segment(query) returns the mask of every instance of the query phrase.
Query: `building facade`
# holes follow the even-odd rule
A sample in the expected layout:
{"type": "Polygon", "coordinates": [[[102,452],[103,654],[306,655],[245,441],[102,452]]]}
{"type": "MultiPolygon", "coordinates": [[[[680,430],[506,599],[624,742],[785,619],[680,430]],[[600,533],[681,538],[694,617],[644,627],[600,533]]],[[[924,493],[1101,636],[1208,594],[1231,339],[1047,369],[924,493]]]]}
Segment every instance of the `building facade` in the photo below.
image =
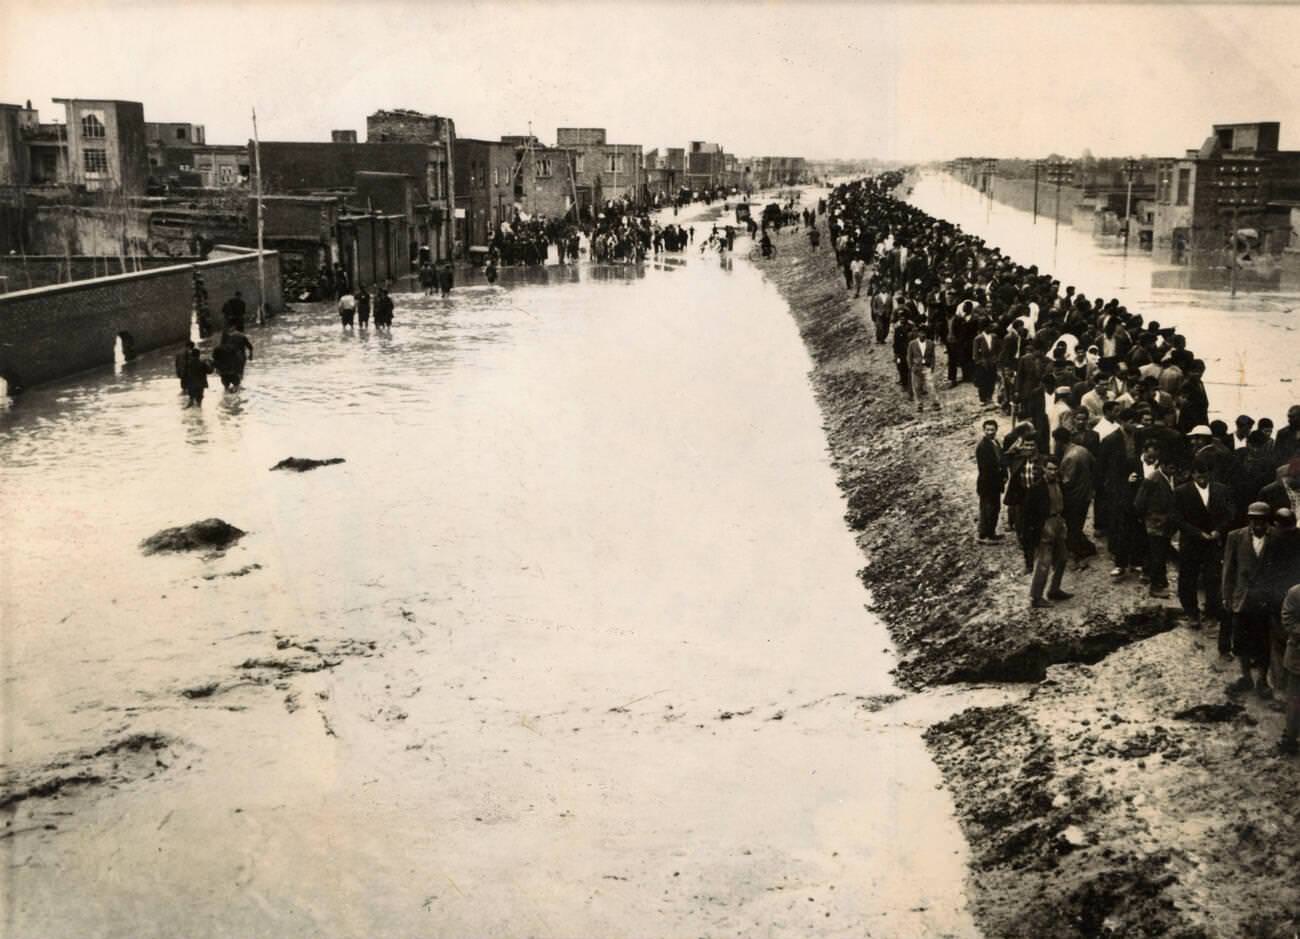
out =
{"type": "Polygon", "coordinates": [[[138,102],[97,99],[54,98],[55,102],[64,104],[66,114],[66,162],[67,182],[90,191],[116,193],[127,196],[145,195],[148,177],[148,157],[143,105],[138,102]]]}
{"type": "Polygon", "coordinates": [[[455,151],[455,175],[457,182],[455,198],[455,239],[458,247],[457,254],[463,257],[472,249],[486,250],[488,243],[501,221],[509,220],[513,214],[514,198],[515,146],[510,143],[469,138],[458,138],[455,151]]]}
{"type": "Polygon", "coordinates": [[[454,194],[456,190],[454,155],[456,140],[455,125],[453,119],[405,109],[378,110],[367,117],[367,143],[376,145],[403,144],[421,144],[426,147],[425,196],[426,227],[429,233],[428,247],[434,260],[449,260],[454,254],[454,194]]]}
{"type": "Polygon", "coordinates": [[[642,148],[640,144],[608,144],[605,128],[557,128],[557,148],[570,150],[576,190],[581,203],[586,204],[585,193],[589,193],[592,203],[598,205],[612,199],[625,199],[639,205],[646,203],[645,171],[643,165],[642,148]]]}
{"type": "Polygon", "coordinates": [[[1255,123],[1213,125],[1212,132],[1199,149],[1186,151],[1183,157],[1162,160],[1158,162],[1152,218],[1153,254],[1161,262],[1211,266],[1225,264],[1231,231],[1249,229],[1257,233],[1260,250],[1274,255],[1285,250],[1293,238],[1290,202],[1300,198],[1300,151],[1279,151],[1280,125],[1276,122],[1255,123]]]}

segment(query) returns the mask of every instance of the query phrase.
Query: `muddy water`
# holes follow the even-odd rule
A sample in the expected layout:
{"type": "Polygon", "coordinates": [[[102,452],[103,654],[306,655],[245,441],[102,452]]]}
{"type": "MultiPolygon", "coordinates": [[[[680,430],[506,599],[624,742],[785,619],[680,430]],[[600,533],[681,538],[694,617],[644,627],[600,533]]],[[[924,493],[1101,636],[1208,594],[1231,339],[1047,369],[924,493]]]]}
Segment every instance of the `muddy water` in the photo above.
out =
{"type": "Polygon", "coordinates": [[[426,936],[973,935],[962,897],[964,846],[919,735],[926,724],[980,697],[966,693],[893,700],[889,644],[854,575],[862,560],[845,526],[800,341],[782,301],[743,260],[728,270],[694,253],[656,266],[551,268],[458,289],[450,300],[400,295],[392,336],[342,332],[328,311],[304,308],[253,334],[257,352],[242,392],[211,391],[202,409],[183,410],[169,354],[149,354],[111,373],[33,391],[0,418],[0,599],[4,757],[11,790],[63,780],[58,794],[35,794],[4,814],[4,936],[426,936]],[[249,533],[222,556],[141,556],[136,543],[155,530],[217,515],[249,533]],[[303,475],[268,470],[289,455],[347,460],[303,475]]]}
{"type": "MultiPolygon", "coordinates": [[[[1126,253],[1118,238],[1098,238],[1063,224],[1057,233],[1050,218],[1038,217],[992,200],[947,175],[933,174],[922,177],[909,200],[932,215],[950,220],[1024,264],[1035,264],[1091,297],[1115,297],[1146,319],[1177,327],[1188,339],[1188,347],[1207,363],[1206,381],[1213,415],[1231,423],[1239,413],[1272,417],[1278,427],[1284,426],[1287,407],[1300,401],[1298,358],[1300,354],[1300,293],[1293,289],[1239,290],[1236,299],[1223,290],[1197,290],[1166,286],[1186,279],[1186,268],[1171,268],[1154,263],[1149,253],[1134,249],[1126,253]]],[[[1044,186],[1040,204],[1051,211],[1053,190],[1044,186]]]]}

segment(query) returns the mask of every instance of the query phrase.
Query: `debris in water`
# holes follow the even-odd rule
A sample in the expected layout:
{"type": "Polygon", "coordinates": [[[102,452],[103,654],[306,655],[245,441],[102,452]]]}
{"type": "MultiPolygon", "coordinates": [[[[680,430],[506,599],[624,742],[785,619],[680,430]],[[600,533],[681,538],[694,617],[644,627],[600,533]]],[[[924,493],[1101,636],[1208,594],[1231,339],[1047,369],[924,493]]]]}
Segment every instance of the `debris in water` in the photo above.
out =
{"type": "Polygon", "coordinates": [[[292,470],[300,473],[315,469],[319,467],[345,463],[344,458],[331,458],[320,460],[309,458],[288,457],[282,460],[270,469],[274,471],[279,470],[292,470]]]}
{"type": "Polygon", "coordinates": [[[145,539],[139,544],[143,554],[150,555],[162,552],[178,552],[205,549],[219,552],[241,539],[247,533],[218,518],[210,518],[180,527],[164,529],[145,539]]]}

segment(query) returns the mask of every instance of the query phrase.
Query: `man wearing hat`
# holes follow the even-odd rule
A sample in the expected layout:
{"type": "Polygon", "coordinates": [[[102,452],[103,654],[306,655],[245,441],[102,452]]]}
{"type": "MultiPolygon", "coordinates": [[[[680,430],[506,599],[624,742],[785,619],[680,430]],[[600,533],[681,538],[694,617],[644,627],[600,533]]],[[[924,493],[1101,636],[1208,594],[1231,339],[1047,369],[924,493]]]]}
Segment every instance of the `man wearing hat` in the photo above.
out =
{"type": "Polygon", "coordinates": [[[1270,534],[1265,557],[1263,575],[1269,597],[1271,648],[1269,678],[1270,685],[1277,694],[1287,690],[1288,681],[1284,671],[1284,661],[1287,639],[1280,620],[1281,609],[1288,591],[1300,582],[1300,532],[1296,526],[1296,515],[1289,507],[1274,511],[1274,529],[1270,534]]]}
{"type": "Polygon", "coordinates": [[[1243,692],[1254,688],[1262,699],[1271,697],[1267,684],[1270,620],[1268,586],[1263,573],[1263,568],[1271,510],[1265,502],[1253,502],[1247,508],[1247,525],[1231,532],[1226,539],[1222,579],[1222,595],[1233,624],[1233,646],[1240,662],[1242,677],[1228,688],[1230,692],[1243,692]]]}
{"type": "Polygon", "coordinates": [[[1300,405],[1292,405],[1287,412],[1287,426],[1281,429],[1276,435],[1275,448],[1275,456],[1281,462],[1289,461],[1296,456],[1300,456],[1300,405]]]}
{"type": "MultiPolygon", "coordinates": [[[[1180,536],[1178,570],[1178,594],[1181,606],[1193,628],[1199,628],[1201,617],[1197,591],[1203,584],[1205,593],[1205,613],[1224,622],[1221,594],[1221,571],[1222,545],[1232,524],[1233,510],[1230,493],[1226,486],[1213,481],[1209,464],[1200,460],[1194,465],[1192,480],[1175,489],[1175,505],[1180,536]]],[[[1223,627],[1220,636],[1220,650],[1227,651],[1227,629],[1223,627]]]]}
{"type": "Polygon", "coordinates": [[[1277,468],[1275,480],[1259,490],[1259,500],[1268,503],[1273,510],[1288,509],[1295,513],[1300,511],[1300,457],[1294,457],[1285,465],[1277,468]]]}
{"type": "Polygon", "coordinates": [[[1172,479],[1175,468],[1173,460],[1167,453],[1160,457],[1157,470],[1141,482],[1135,502],[1135,509],[1142,520],[1146,533],[1146,557],[1144,567],[1149,583],[1149,595],[1154,598],[1168,598],[1167,563],[1171,536],[1176,527],[1176,512],[1172,479]]]}

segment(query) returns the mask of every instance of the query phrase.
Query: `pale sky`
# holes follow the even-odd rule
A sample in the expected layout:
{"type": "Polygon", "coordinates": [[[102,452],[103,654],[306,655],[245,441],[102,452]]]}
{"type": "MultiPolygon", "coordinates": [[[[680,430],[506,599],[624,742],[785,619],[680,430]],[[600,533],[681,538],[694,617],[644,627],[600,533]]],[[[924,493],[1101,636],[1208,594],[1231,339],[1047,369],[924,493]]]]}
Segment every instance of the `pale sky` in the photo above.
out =
{"type": "Polygon", "coordinates": [[[917,4],[847,5],[810,2],[638,3],[318,2],[209,3],[0,0],[0,101],[20,104],[30,98],[45,120],[62,117],[51,96],[142,100],[147,120],[204,123],[209,143],[243,143],[251,136],[250,109],[256,105],[263,140],[328,140],[332,128],[365,129],[365,116],[380,108],[403,107],[451,116],[459,135],[492,138],[533,128],[543,141],[553,142],[556,126],[604,126],[611,142],[663,147],[705,138],[741,155],[914,159],[1061,154],[1173,155],[1201,144],[1215,122],[1281,120],[1283,148],[1300,148],[1300,6],[917,4]]]}

